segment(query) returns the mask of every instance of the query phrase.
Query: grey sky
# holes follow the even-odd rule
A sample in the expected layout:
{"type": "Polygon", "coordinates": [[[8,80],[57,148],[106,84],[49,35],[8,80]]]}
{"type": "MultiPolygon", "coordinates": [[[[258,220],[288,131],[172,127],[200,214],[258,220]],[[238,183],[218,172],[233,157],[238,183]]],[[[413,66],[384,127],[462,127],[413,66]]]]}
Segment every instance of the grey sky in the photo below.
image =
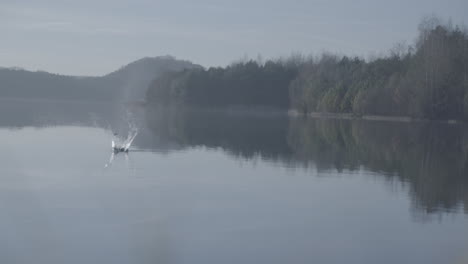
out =
{"type": "Polygon", "coordinates": [[[0,66],[18,66],[33,70],[39,69],[57,73],[80,75],[99,75],[107,73],[136,59],[147,56],[171,55],[207,66],[225,65],[246,55],[255,58],[259,53],[265,58],[289,55],[293,52],[318,53],[326,50],[343,54],[367,56],[388,50],[397,42],[405,41],[412,43],[417,33],[417,25],[424,15],[434,13],[443,18],[451,18],[454,24],[468,23],[468,0],[462,0],[328,0],[288,1],[266,0],[203,0],[181,1],[117,0],[46,0],[40,1],[0,0],[0,66]]]}

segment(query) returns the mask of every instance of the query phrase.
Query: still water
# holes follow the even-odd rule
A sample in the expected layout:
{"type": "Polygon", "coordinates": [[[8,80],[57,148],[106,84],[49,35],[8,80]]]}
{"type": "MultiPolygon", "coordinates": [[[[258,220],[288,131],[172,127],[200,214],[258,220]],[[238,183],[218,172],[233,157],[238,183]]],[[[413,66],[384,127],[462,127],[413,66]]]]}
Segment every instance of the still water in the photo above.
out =
{"type": "Polygon", "coordinates": [[[121,106],[98,104],[1,101],[0,110],[0,263],[295,263],[468,263],[468,131],[464,126],[433,123],[408,123],[292,118],[279,114],[194,110],[173,107],[148,109],[138,106],[121,106]],[[128,154],[120,153],[112,157],[110,143],[114,132],[124,135],[130,126],[138,126],[139,133],[128,154]]]}

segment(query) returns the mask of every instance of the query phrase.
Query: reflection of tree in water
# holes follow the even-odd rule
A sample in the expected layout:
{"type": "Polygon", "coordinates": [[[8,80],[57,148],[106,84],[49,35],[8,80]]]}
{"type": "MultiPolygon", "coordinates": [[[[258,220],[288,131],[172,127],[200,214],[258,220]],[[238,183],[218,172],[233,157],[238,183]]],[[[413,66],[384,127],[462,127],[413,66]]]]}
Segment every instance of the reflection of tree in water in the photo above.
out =
{"type": "Polygon", "coordinates": [[[361,166],[391,180],[397,180],[409,186],[414,206],[417,211],[429,214],[456,209],[465,205],[465,212],[468,213],[468,132],[463,126],[432,123],[406,123],[351,120],[291,118],[281,115],[248,114],[238,111],[211,111],[175,107],[169,108],[152,109],[147,115],[149,126],[154,134],[162,140],[172,141],[182,147],[204,146],[210,148],[220,148],[238,157],[248,159],[256,157],[283,163],[292,166],[306,166],[313,165],[319,170],[337,169],[358,170],[361,166]]]}
{"type": "Polygon", "coordinates": [[[286,159],[292,155],[285,139],[288,127],[288,119],[286,115],[264,115],[260,114],[254,115],[239,111],[218,111],[203,109],[191,109],[180,107],[161,107],[156,109],[153,107],[147,115],[149,123],[148,125],[156,137],[172,141],[184,147],[202,146],[210,148],[220,148],[238,157],[247,159],[259,156],[262,158],[275,160],[282,159],[286,159]]]}
{"type": "Polygon", "coordinates": [[[432,213],[442,210],[451,210],[463,205],[468,214],[468,156],[468,135],[463,127],[432,123],[418,123],[420,124],[368,121],[296,119],[291,120],[288,141],[298,159],[315,162],[318,168],[352,169],[362,166],[374,171],[381,172],[386,177],[398,177],[399,181],[409,184],[411,196],[415,198],[414,207],[432,213]]]}

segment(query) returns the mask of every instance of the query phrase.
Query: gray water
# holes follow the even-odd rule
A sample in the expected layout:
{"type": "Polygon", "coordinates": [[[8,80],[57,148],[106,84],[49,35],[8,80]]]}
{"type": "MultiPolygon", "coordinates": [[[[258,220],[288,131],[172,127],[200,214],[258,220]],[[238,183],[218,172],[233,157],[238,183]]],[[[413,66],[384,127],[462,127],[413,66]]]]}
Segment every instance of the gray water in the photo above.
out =
{"type": "Polygon", "coordinates": [[[468,130],[463,126],[438,123],[408,123],[292,118],[279,114],[215,111],[174,108],[158,108],[72,103],[1,101],[0,109],[0,263],[286,263],[468,263],[468,130]],[[139,127],[139,133],[128,154],[118,153],[109,164],[112,154],[110,144],[114,130],[124,134],[130,123],[139,127]]]}

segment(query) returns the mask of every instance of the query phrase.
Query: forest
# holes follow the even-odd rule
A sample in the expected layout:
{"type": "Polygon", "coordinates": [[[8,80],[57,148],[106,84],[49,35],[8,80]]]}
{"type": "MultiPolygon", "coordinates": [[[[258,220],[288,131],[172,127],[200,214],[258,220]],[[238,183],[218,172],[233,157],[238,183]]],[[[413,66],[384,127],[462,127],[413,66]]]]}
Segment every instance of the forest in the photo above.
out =
{"type": "Polygon", "coordinates": [[[403,116],[428,119],[468,119],[468,32],[465,27],[457,26],[433,16],[423,18],[418,28],[419,34],[413,45],[398,44],[385,55],[371,59],[343,56],[327,53],[315,57],[293,56],[287,59],[268,60],[264,62],[257,60],[244,60],[225,67],[213,67],[206,69],[191,69],[165,74],[153,81],[147,92],[146,97],[148,104],[154,104],[171,102],[206,107],[230,107],[234,106],[255,107],[270,107],[287,110],[293,110],[299,113],[346,113],[358,116],[367,115],[403,116]]]}
{"type": "Polygon", "coordinates": [[[298,75],[299,65],[291,59],[287,61],[276,61],[270,60],[263,64],[257,62],[252,60],[244,62],[235,63],[225,68],[218,67],[206,69],[185,70],[181,72],[172,72],[154,80],[147,93],[147,101],[154,102],[173,102],[186,103],[190,105],[213,107],[226,106],[269,107],[282,108],[287,109],[289,106],[289,93],[287,88],[293,79],[298,75]]]}

